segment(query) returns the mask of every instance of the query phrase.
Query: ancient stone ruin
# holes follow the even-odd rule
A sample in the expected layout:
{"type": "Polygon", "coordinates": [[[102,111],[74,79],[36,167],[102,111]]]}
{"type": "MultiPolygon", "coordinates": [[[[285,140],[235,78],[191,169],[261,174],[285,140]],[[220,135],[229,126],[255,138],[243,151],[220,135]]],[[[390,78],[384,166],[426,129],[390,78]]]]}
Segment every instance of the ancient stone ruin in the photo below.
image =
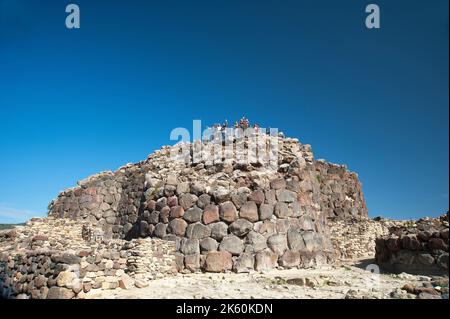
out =
{"type": "MultiPolygon", "coordinates": [[[[326,220],[328,216],[345,217],[367,217],[367,212],[357,175],[348,171],[346,167],[314,160],[310,146],[301,144],[298,140],[289,138],[271,137],[279,142],[277,170],[270,170],[256,162],[243,165],[232,161],[215,164],[207,160],[195,164],[177,161],[171,156],[173,148],[165,147],[151,155],[145,161],[120,168],[116,173],[108,172],[97,175],[80,182],[78,187],[64,191],[49,205],[49,217],[86,220],[102,228],[105,237],[123,239],[155,237],[174,242],[177,250],[179,268],[194,271],[198,269],[215,272],[233,269],[239,273],[250,269],[265,270],[280,266],[286,267],[307,266],[331,261],[336,257],[328,232],[326,220]]],[[[191,151],[197,145],[187,144],[191,151]]]]}
{"type": "MultiPolygon", "coordinates": [[[[264,139],[256,138],[266,151],[252,152],[250,137],[232,138],[230,145],[209,140],[163,147],[141,162],[124,166],[113,172],[103,172],[78,182],[78,186],[63,191],[49,205],[48,217],[30,220],[26,226],[0,232],[0,292],[4,297],[35,298],[80,298],[92,289],[127,289],[133,286],[144,287],[149,280],[184,272],[237,272],[264,271],[277,268],[310,267],[343,259],[374,255],[376,238],[388,234],[391,226],[370,220],[357,174],[349,171],[345,166],[314,159],[310,145],[303,144],[296,139],[264,134],[264,139]],[[243,150],[251,160],[247,162],[240,161],[239,150],[243,150]],[[265,166],[264,156],[275,157],[275,162],[265,166]],[[200,160],[192,161],[192,154],[199,155],[200,160]]],[[[390,259],[389,255],[377,241],[377,253],[381,262],[390,259]]],[[[447,232],[440,235],[443,239],[447,236],[447,268],[448,264],[448,222],[447,232]]]]}
{"type": "Polygon", "coordinates": [[[389,233],[376,239],[376,259],[378,264],[385,269],[394,272],[405,272],[415,274],[421,274],[425,272],[429,274],[442,275],[448,272],[449,256],[448,252],[449,234],[448,213],[438,218],[422,218],[415,222],[404,223],[403,225],[391,228],[389,233]]]}
{"type": "Polygon", "coordinates": [[[156,279],[176,273],[175,254],[175,248],[172,242],[149,238],[128,241],[118,240],[104,241],[101,236],[101,229],[95,229],[88,221],[49,217],[47,218],[34,218],[28,222],[26,226],[18,227],[12,230],[0,232],[0,297],[7,298],[11,297],[41,299],[63,299],[80,298],[92,289],[113,289],[117,288],[128,289],[133,286],[144,287],[148,280],[156,279]]]}

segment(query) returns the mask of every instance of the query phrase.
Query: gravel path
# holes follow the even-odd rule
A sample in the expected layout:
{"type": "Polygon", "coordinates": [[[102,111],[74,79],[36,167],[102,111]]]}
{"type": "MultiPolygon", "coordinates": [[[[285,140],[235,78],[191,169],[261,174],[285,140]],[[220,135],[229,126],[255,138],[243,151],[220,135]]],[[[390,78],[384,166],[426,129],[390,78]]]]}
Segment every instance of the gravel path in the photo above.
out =
{"type": "Polygon", "coordinates": [[[375,275],[366,269],[364,264],[352,263],[339,266],[332,266],[326,265],[316,269],[303,269],[275,270],[265,273],[255,273],[237,274],[233,273],[219,274],[210,273],[182,274],[175,276],[151,281],[148,287],[142,288],[133,288],[128,290],[118,289],[109,291],[93,290],[87,294],[85,298],[104,298],[123,299],[136,298],[140,299],[157,298],[178,298],[187,299],[218,298],[229,299],[252,298],[256,299],[265,298],[299,298],[303,299],[318,298],[415,298],[416,296],[400,289],[406,284],[421,286],[425,282],[430,282],[431,278],[424,276],[414,276],[406,274],[396,275],[387,274],[375,275]]]}

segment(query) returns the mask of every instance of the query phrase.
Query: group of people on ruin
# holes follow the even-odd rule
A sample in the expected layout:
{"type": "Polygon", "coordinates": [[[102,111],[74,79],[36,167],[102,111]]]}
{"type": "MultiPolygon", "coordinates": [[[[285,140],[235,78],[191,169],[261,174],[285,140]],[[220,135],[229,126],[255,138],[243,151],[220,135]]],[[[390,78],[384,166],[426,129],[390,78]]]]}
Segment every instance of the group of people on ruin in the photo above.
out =
{"type": "MultiPolygon", "coordinates": [[[[236,120],[232,128],[236,129],[240,128],[244,130],[250,127],[250,123],[248,119],[244,117],[242,117],[239,122],[237,121],[236,120]]],[[[227,127],[228,129],[228,120],[225,119],[224,123],[223,124],[219,124],[217,123],[213,125],[213,129],[220,131],[222,131],[226,130],[227,127]]],[[[258,128],[259,126],[258,124],[254,124],[253,128],[258,128]]]]}
{"type": "MultiPolygon", "coordinates": [[[[237,132],[235,131],[234,130],[242,129],[240,130],[244,131],[250,128],[251,128],[251,126],[250,122],[246,117],[242,117],[239,121],[235,121],[235,122],[232,128],[233,130],[233,134],[237,132]]],[[[221,132],[222,137],[224,140],[225,136],[225,133],[229,125],[227,120],[225,118],[225,121],[221,124],[216,123],[212,127],[213,136],[216,132],[221,132]]],[[[261,128],[259,124],[255,123],[254,123],[252,127],[255,133],[258,134],[261,132],[261,128]]],[[[265,134],[270,135],[272,135],[272,131],[270,127],[269,127],[265,129],[265,134]]],[[[284,133],[282,132],[277,132],[277,136],[280,137],[284,137],[284,133]]],[[[208,129],[210,129],[209,126],[208,129]]]]}

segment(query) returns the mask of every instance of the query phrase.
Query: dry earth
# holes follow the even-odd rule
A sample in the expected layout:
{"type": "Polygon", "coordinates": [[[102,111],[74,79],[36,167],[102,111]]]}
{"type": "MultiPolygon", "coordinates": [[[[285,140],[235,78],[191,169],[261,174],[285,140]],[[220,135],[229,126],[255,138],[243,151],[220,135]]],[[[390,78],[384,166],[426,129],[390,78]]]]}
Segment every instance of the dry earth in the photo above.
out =
{"type": "Polygon", "coordinates": [[[210,273],[182,274],[172,277],[155,280],[150,282],[147,288],[118,289],[109,291],[93,290],[86,294],[85,298],[139,299],[164,298],[199,299],[205,298],[242,299],[282,298],[314,299],[329,298],[335,299],[348,298],[416,298],[415,294],[410,294],[401,289],[406,283],[415,286],[428,286],[433,278],[425,276],[414,276],[407,274],[394,275],[390,274],[373,275],[365,266],[371,262],[367,260],[360,260],[336,266],[326,265],[316,269],[303,269],[275,270],[264,273],[253,272],[244,274],[226,273],[216,274],[210,273]]]}

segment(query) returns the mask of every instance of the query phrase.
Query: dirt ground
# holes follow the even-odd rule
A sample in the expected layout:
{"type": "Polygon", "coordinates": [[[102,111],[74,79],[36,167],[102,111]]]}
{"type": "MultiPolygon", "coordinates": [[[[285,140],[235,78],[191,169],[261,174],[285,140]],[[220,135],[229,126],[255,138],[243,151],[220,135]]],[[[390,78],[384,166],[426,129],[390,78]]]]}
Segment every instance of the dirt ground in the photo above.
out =
{"type": "Polygon", "coordinates": [[[210,273],[180,274],[176,276],[150,281],[148,287],[142,288],[133,288],[128,290],[118,289],[108,291],[97,289],[86,294],[85,298],[138,299],[164,298],[200,299],[204,298],[237,299],[245,298],[250,299],[275,298],[292,299],[330,299],[353,298],[398,298],[405,299],[418,297],[401,289],[406,283],[415,286],[430,286],[430,282],[436,278],[424,276],[415,276],[407,274],[375,274],[371,272],[370,260],[358,260],[344,263],[338,266],[325,265],[315,269],[302,269],[274,270],[264,273],[257,272],[240,274],[230,273],[210,273]]]}

